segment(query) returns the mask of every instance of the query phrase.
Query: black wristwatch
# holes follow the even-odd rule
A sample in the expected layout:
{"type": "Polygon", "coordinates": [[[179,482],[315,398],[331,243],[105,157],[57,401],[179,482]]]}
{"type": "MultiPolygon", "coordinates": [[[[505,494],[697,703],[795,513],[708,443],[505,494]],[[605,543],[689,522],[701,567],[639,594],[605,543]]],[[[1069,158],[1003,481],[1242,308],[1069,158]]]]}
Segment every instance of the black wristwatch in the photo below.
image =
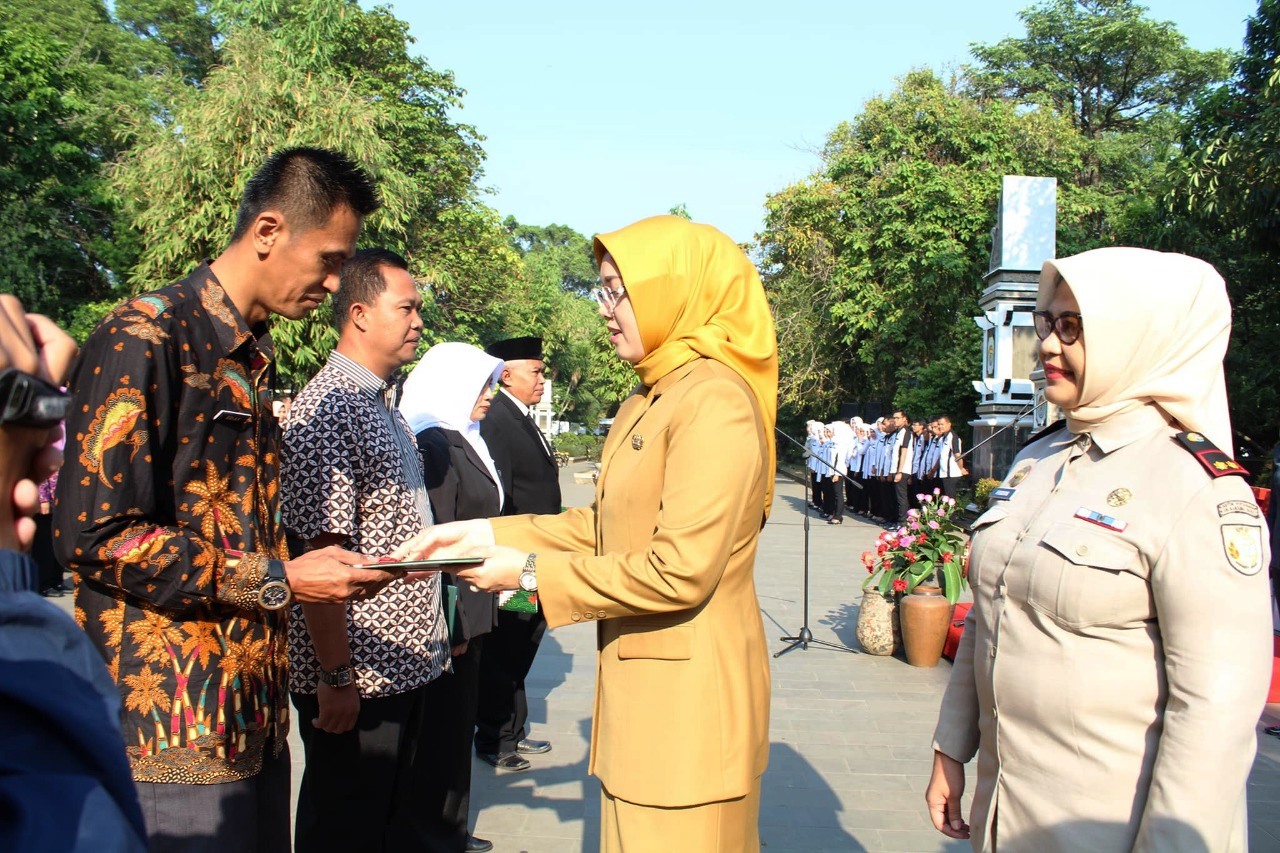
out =
{"type": "Polygon", "coordinates": [[[319,675],[319,680],[325,684],[334,687],[344,687],[352,685],[355,681],[354,668],[349,664],[343,664],[330,671],[320,670],[319,675]]]}
{"type": "Polygon", "coordinates": [[[61,422],[66,416],[72,402],[69,396],[43,379],[13,368],[6,368],[0,372],[0,425],[36,428],[51,428],[61,422]]]}
{"type": "Polygon", "coordinates": [[[280,560],[268,558],[266,575],[259,589],[258,597],[259,605],[264,609],[270,611],[277,611],[287,606],[292,601],[292,593],[287,581],[284,563],[280,560]]]}

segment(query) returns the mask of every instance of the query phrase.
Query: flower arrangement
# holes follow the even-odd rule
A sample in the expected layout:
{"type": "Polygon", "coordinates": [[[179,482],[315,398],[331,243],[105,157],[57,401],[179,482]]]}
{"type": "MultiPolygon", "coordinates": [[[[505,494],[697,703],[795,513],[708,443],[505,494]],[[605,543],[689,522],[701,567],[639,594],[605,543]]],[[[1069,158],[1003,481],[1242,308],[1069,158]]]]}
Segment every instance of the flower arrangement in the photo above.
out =
{"type": "Polygon", "coordinates": [[[954,605],[967,582],[967,573],[964,559],[965,537],[952,517],[957,511],[956,501],[935,489],[932,495],[917,495],[921,508],[909,510],[907,524],[894,530],[887,530],[878,537],[875,548],[862,554],[862,562],[870,575],[861,586],[865,589],[875,584],[882,594],[907,593],[936,576],[941,579],[943,592],[949,602],[954,605]]]}

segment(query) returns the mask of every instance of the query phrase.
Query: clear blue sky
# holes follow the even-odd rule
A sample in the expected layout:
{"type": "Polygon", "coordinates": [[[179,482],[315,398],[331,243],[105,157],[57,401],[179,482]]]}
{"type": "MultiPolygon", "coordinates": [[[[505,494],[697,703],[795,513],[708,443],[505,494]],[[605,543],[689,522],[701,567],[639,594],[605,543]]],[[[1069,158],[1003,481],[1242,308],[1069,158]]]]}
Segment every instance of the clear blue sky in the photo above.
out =
{"type": "MultiPolygon", "coordinates": [[[[564,223],[589,236],[684,203],[695,220],[712,223],[743,243],[761,228],[766,196],[811,173],[819,166],[816,151],[837,123],[854,117],[868,98],[890,91],[896,78],[918,66],[943,69],[968,61],[968,46],[1023,33],[1016,13],[1031,0],[860,2],[856,0],[652,0],[642,3],[511,0],[438,3],[393,2],[393,12],[410,23],[417,49],[435,68],[452,70],[467,94],[458,118],[477,127],[485,138],[487,201],[501,213],[531,224],[564,223]]],[[[1174,22],[1196,48],[1241,48],[1245,19],[1257,10],[1257,0],[1149,0],[1151,17],[1174,22]]]]}

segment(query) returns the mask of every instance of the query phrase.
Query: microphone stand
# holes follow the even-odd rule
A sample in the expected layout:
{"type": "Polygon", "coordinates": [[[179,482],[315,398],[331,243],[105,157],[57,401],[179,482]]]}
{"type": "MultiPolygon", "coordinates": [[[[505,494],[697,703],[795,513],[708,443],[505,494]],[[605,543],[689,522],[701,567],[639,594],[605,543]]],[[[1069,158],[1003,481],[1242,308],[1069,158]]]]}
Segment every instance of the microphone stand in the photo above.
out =
{"type": "MultiPolygon", "coordinates": [[[[806,469],[804,479],[803,564],[803,593],[802,626],[795,636],[783,636],[779,641],[790,644],[773,655],[775,659],[797,648],[807,651],[810,644],[857,654],[859,652],[842,644],[814,638],[809,626],[809,549],[810,517],[809,486],[810,478],[806,469]]],[[[784,432],[775,426],[776,433],[806,452],[804,457],[816,459],[833,472],[838,473],[834,467],[819,457],[812,455],[805,446],[784,432]]]]}
{"type": "Polygon", "coordinates": [[[994,432],[989,436],[963,453],[955,455],[963,460],[972,454],[978,449],[991,441],[996,437],[1006,431],[1016,426],[1022,418],[1031,413],[1046,401],[1032,402],[1016,413],[1012,421],[994,432]]]}

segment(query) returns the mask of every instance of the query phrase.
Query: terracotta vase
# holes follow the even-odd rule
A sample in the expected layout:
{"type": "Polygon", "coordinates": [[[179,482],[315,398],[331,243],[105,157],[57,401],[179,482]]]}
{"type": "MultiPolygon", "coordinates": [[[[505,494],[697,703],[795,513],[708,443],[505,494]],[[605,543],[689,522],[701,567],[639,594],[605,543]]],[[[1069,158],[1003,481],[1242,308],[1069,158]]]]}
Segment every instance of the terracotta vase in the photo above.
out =
{"type": "Polygon", "coordinates": [[[863,649],[869,654],[881,656],[892,655],[901,644],[901,634],[896,611],[896,603],[893,596],[887,596],[873,588],[864,590],[856,628],[856,636],[863,649]]]}
{"type": "Polygon", "coordinates": [[[952,608],[939,587],[920,585],[910,594],[901,599],[899,612],[902,636],[908,664],[919,667],[932,667],[937,665],[943,650],[950,622],[952,608]]]}

